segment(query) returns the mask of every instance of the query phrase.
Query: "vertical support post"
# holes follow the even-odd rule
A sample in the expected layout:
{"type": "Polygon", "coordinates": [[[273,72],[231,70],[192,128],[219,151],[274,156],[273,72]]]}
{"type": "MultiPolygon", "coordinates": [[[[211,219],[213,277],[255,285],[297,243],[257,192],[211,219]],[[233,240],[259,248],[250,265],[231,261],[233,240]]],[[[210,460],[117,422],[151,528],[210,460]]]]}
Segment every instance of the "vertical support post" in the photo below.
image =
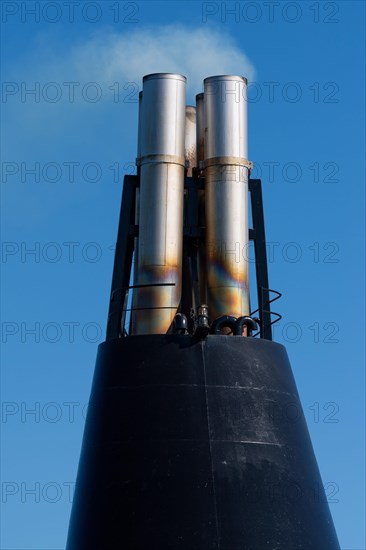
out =
{"type": "Polygon", "coordinates": [[[251,197],[252,214],[254,234],[254,241],[257,288],[259,314],[261,319],[261,324],[260,333],[261,337],[268,340],[272,340],[272,333],[270,307],[270,303],[267,260],[263,206],[261,180],[259,179],[249,179],[249,189],[251,197]]]}
{"type": "Polygon", "coordinates": [[[125,176],[123,186],[119,223],[115,253],[111,290],[109,309],[106,334],[106,341],[120,337],[122,315],[126,297],[128,292],[134,247],[134,236],[130,232],[130,227],[134,225],[135,203],[135,193],[138,182],[137,176],[125,176]]]}

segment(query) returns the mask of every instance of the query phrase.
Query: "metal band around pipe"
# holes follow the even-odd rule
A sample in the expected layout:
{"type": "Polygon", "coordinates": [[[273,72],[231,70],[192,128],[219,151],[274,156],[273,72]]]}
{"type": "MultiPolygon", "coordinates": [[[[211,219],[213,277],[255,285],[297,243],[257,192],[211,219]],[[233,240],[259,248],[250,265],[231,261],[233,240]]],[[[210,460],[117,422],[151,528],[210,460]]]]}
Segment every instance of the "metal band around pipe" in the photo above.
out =
{"type": "Polygon", "coordinates": [[[242,166],[251,169],[253,168],[253,163],[247,159],[242,157],[221,156],[217,157],[214,157],[204,160],[204,167],[206,168],[210,166],[221,165],[227,165],[242,166]]]}
{"type": "Polygon", "coordinates": [[[140,166],[144,164],[152,164],[161,163],[176,164],[185,167],[185,156],[181,157],[173,155],[155,154],[151,155],[146,155],[137,160],[137,165],[140,166]]]}

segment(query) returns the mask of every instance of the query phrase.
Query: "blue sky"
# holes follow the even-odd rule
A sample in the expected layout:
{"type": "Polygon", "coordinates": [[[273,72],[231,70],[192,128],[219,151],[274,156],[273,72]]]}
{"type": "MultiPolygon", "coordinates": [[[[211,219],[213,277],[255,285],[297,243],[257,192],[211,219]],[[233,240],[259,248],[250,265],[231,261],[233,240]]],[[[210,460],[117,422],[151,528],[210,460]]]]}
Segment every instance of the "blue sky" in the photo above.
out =
{"type": "Polygon", "coordinates": [[[365,7],[363,2],[55,2],[2,2],[2,120],[2,261],[3,283],[2,306],[2,550],[58,550],[64,548],[86,410],[97,347],[104,338],[123,175],[134,170],[137,130],[137,99],[143,74],[159,71],[180,72],[188,77],[188,102],[202,90],[201,79],[214,74],[242,74],[249,78],[249,157],[255,164],[254,174],[262,177],[267,238],[270,252],[270,285],[284,294],[275,307],[283,316],[274,338],[287,347],[341,546],[346,550],[364,550],[364,428],[365,406],[364,363],[364,285],[365,7]]]}

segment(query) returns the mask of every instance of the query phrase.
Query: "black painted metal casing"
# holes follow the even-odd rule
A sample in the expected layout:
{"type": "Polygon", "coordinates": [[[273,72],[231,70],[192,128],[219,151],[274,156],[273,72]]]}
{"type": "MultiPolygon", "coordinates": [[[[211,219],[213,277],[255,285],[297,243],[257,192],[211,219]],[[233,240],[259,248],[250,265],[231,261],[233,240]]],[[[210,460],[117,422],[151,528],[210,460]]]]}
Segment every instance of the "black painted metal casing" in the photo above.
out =
{"type": "Polygon", "coordinates": [[[199,342],[191,336],[170,335],[129,336],[103,343],[99,349],[84,437],[66,550],[337,550],[339,546],[285,347],[268,340],[235,336],[211,335],[199,342]]]}

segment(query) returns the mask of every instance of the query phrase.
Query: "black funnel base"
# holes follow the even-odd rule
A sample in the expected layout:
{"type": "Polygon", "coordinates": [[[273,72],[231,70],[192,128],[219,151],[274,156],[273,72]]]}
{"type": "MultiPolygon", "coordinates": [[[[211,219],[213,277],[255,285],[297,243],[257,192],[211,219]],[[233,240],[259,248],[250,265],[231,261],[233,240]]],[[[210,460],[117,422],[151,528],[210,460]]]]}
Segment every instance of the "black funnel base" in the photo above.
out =
{"type": "Polygon", "coordinates": [[[103,343],[99,349],[84,437],[68,538],[67,550],[332,550],[340,549],[285,348],[271,341],[235,336],[209,336],[201,342],[190,336],[155,335],[128,337],[103,343]]]}

